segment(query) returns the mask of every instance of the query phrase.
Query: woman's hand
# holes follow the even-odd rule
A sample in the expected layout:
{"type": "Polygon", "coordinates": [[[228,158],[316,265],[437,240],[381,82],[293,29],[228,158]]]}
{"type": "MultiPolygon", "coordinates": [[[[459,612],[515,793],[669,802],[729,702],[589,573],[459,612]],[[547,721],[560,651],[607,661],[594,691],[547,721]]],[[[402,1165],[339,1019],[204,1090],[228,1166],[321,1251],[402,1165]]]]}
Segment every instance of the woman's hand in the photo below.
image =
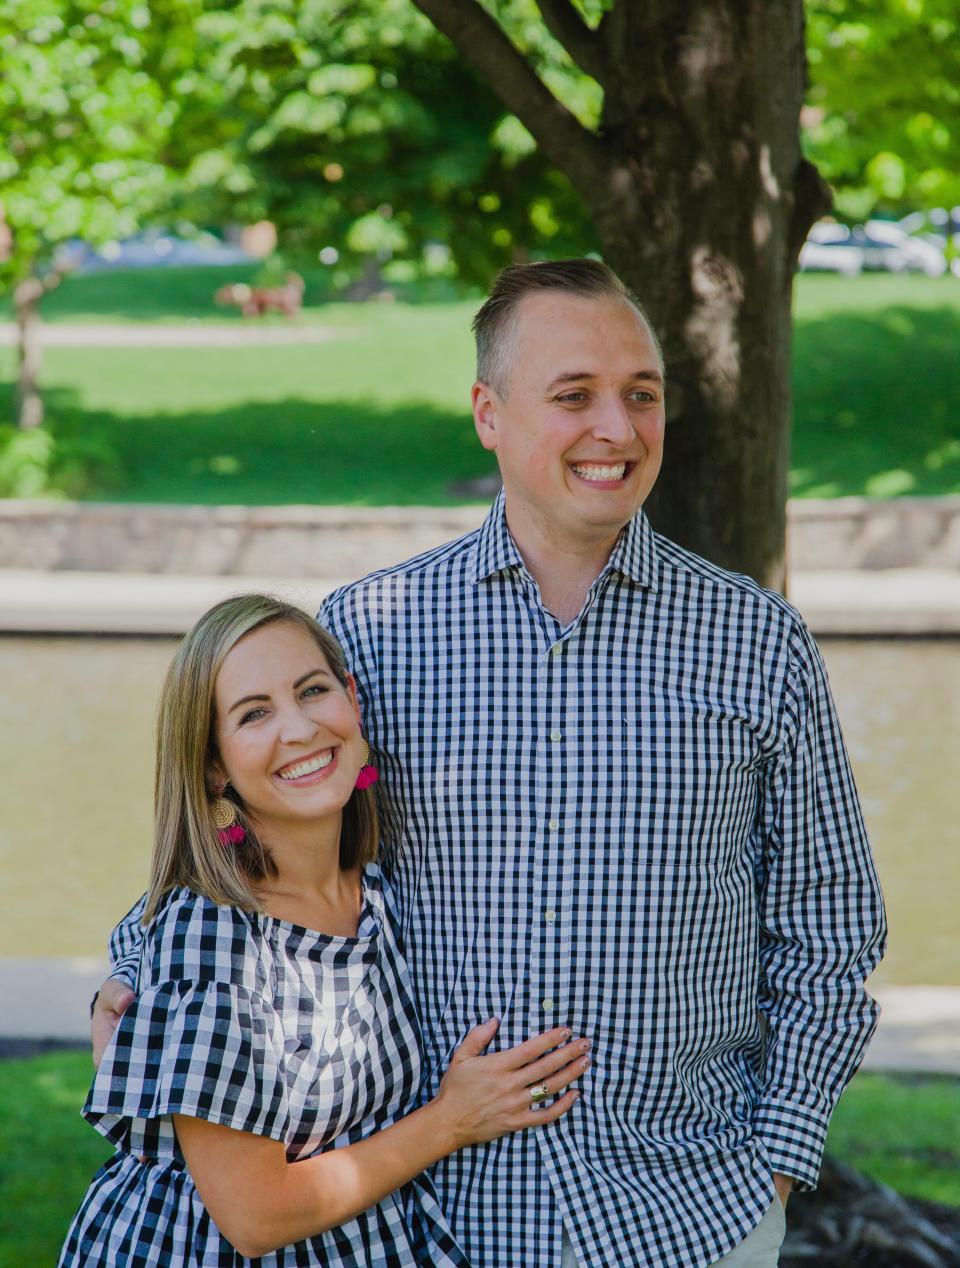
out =
{"type": "Polygon", "coordinates": [[[453,1055],[438,1094],[428,1109],[443,1113],[454,1149],[491,1140],[508,1133],[553,1122],[571,1109],[580,1095],[577,1090],[568,1090],[550,1105],[538,1108],[531,1100],[531,1088],[544,1083],[551,1098],[562,1092],[589,1067],[590,1039],[571,1039],[570,1029],[556,1028],[505,1051],[483,1056],[500,1023],[493,1019],[472,1029],[453,1055]]]}

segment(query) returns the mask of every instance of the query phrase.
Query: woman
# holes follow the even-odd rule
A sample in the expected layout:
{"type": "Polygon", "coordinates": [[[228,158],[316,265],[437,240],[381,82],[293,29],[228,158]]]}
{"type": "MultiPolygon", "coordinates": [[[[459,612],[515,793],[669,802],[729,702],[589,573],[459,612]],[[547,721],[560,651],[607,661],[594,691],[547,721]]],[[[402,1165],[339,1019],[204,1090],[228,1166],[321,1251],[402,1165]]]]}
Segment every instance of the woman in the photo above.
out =
{"type": "Polygon", "coordinates": [[[376,818],[356,691],[337,643],[303,612],[268,597],[245,596],[219,604],[201,619],[179,648],[163,686],[158,727],[155,847],[136,1000],[126,1012],[103,1058],[83,1112],[119,1148],[94,1179],[66,1239],[60,1265],[237,1265],[257,1256],[262,1265],[467,1265],[422,1171],[454,1149],[555,1120],[571,1108],[578,1094],[568,1087],[587,1066],[586,1043],[556,1029],[505,1052],[482,1055],[497,1030],[493,1020],[473,1029],[454,1055],[435,1100],[415,1109],[421,1073],[418,1032],[391,891],[375,863],[376,818]],[[547,1096],[559,1097],[550,1107],[534,1112],[547,1096]]]}

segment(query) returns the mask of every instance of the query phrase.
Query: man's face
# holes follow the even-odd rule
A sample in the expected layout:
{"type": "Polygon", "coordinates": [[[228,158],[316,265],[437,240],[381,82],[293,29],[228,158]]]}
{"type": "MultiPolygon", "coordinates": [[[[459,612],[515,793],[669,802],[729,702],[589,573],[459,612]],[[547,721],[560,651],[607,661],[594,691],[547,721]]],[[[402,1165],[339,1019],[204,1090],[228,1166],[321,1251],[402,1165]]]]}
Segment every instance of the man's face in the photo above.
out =
{"type": "Polygon", "coordinates": [[[473,388],[474,419],[482,444],[496,453],[503,480],[511,525],[528,526],[568,542],[593,544],[619,532],[651,491],[661,464],[664,427],[664,390],[659,356],[645,323],[630,302],[614,297],[595,300],[558,291],[545,291],[527,296],[518,304],[506,398],[479,382],[473,388]]]}

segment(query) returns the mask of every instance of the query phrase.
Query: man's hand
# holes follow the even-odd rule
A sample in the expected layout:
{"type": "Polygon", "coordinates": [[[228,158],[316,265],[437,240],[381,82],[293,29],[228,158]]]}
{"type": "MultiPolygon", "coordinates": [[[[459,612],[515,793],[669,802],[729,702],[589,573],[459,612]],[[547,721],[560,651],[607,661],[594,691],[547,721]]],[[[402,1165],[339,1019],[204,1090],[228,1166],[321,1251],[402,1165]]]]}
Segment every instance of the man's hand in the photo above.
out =
{"type": "Polygon", "coordinates": [[[773,1172],[773,1178],[777,1194],[785,1210],[794,1182],[792,1178],[781,1173],[773,1172]]]}
{"type": "Polygon", "coordinates": [[[105,1050],[125,1010],[135,998],[134,992],[119,979],[108,978],[100,987],[91,1020],[91,1040],[93,1048],[93,1064],[98,1066],[105,1050]]]}

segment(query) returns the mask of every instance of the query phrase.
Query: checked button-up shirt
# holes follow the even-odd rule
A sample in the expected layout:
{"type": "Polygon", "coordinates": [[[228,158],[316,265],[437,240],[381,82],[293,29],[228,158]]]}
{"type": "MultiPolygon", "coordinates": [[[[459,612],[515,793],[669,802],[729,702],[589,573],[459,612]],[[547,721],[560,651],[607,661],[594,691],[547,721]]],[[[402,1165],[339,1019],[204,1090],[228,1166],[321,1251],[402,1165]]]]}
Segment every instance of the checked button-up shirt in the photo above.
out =
{"type": "Polygon", "coordinates": [[[883,952],[884,914],[856,794],[820,657],[798,614],[781,598],[656,536],[641,512],[630,522],[574,621],[565,627],[549,613],[508,532],[501,496],[478,532],[334,593],[319,616],[343,644],[358,682],[366,731],[381,777],[386,858],[399,898],[426,1053],[425,1098],[434,1094],[452,1053],[473,1024],[499,1017],[498,1048],[563,1023],[595,1043],[580,1102],[559,1122],[455,1153],[436,1166],[434,1181],[454,1230],[476,1268],[544,1268],[559,1265],[563,1227],[585,1267],[709,1265],[743,1239],[770,1206],[774,1169],[814,1186],[830,1114],[875,1027],[876,1007],[862,986],[883,952]]]}

